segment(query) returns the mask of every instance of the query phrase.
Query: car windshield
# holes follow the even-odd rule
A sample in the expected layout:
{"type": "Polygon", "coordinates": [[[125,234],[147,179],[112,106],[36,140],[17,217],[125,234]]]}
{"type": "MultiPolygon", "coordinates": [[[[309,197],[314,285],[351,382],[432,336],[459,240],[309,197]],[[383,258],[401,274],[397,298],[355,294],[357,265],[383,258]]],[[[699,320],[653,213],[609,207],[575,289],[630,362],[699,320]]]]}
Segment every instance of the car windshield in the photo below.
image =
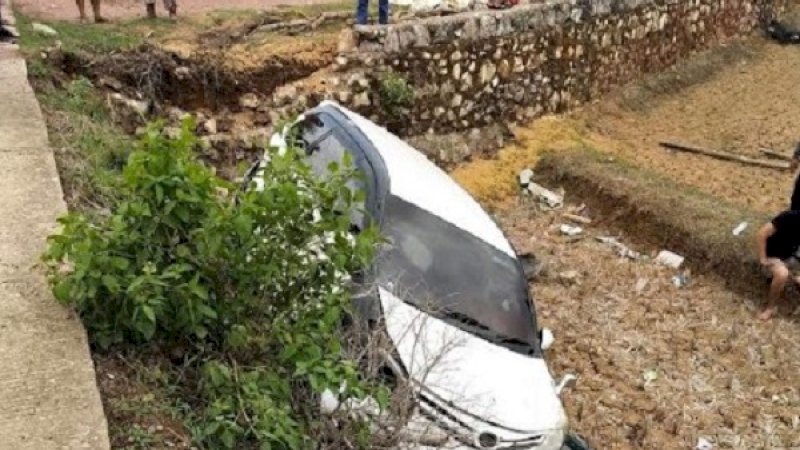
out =
{"type": "Polygon", "coordinates": [[[389,196],[381,229],[389,242],[378,258],[376,265],[378,283],[403,300],[463,330],[519,353],[536,356],[540,351],[536,330],[535,316],[522,270],[516,259],[502,252],[484,241],[428,212],[394,196],[389,196]]]}

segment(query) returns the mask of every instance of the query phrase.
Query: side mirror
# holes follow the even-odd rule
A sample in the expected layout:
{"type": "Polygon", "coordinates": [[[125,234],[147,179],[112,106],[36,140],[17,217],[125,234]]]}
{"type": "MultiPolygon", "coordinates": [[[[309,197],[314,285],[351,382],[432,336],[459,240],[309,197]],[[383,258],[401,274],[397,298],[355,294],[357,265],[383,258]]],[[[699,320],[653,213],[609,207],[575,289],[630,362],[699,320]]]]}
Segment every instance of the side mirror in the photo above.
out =
{"type": "Polygon", "coordinates": [[[554,342],[554,336],[551,330],[547,328],[542,328],[540,334],[541,346],[542,350],[546,350],[550,348],[554,342]]]}

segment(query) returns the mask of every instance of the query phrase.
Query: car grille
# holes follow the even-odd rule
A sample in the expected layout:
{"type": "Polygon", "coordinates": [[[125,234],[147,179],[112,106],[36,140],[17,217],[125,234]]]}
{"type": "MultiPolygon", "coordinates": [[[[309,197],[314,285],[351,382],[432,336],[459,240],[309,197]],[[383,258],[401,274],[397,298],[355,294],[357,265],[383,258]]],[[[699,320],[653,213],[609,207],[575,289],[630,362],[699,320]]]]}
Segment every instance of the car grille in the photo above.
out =
{"type": "Polygon", "coordinates": [[[534,449],[543,444],[546,436],[538,434],[518,439],[505,439],[500,436],[494,436],[496,444],[487,446],[481,446],[478,431],[473,428],[439,403],[421,394],[419,408],[421,414],[453,438],[465,446],[476,449],[483,450],[489,449],[494,450],[515,450],[534,449]]]}

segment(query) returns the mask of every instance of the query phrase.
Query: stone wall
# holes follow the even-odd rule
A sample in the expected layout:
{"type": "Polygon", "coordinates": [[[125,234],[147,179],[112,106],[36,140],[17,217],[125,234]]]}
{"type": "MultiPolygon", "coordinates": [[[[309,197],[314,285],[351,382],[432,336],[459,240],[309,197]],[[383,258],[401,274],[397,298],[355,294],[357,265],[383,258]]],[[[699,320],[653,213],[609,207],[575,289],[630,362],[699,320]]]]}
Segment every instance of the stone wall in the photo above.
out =
{"type": "Polygon", "coordinates": [[[482,127],[496,122],[530,119],[545,113],[561,112],[592,99],[614,87],[634,80],[646,73],[660,71],[696,51],[706,49],[726,40],[746,34],[783,11],[787,0],[555,0],[540,4],[518,6],[509,10],[473,12],[381,27],[377,26],[359,27],[343,36],[334,74],[327,81],[325,92],[302,97],[303,104],[317,96],[336,99],[405,135],[429,132],[440,133],[482,127]],[[393,71],[408,80],[414,91],[414,101],[406,107],[389,108],[381,88],[385,71],[393,71]]]}

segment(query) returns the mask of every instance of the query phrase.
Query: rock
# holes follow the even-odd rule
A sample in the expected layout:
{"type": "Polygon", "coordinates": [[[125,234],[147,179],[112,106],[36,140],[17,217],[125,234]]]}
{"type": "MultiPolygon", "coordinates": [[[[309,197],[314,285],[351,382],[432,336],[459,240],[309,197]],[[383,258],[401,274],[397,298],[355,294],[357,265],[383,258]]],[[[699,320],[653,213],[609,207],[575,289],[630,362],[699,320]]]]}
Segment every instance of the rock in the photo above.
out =
{"type": "Polygon", "coordinates": [[[518,256],[527,280],[532,281],[545,274],[546,270],[546,266],[544,262],[531,253],[523,253],[518,256]]]}
{"type": "Polygon", "coordinates": [[[358,45],[358,40],[355,31],[349,28],[345,28],[339,35],[337,47],[338,49],[338,53],[348,53],[353,51],[357,49],[358,45]]]}
{"type": "Polygon", "coordinates": [[[485,84],[489,83],[494,77],[497,71],[495,64],[491,62],[487,61],[481,66],[480,71],[480,83],[485,84]]]}
{"type": "Polygon", "coordinates": [[[244,108],[251,109],[256,109],[259,105],[259,100],[256,94],[252,93],[248,93],[243,95],[239,98],[239,105],[244,108]]]}
{"type": "Polygon", "coordinates": [[[189,68],[185,66],[179,66],[181,67],[177,67],[174,71],[175,76],[180,80],[184,80],[189,77],[190,73],[191,73],[189,68]]]}
{"type": "Polygon", "coordinates": [[[207,134],[217,134],[218,131],[217,126],[217,120],[213,118],[211,118],[203,123],[203,128],[207,134]]]}
{"type": "Polygon", "coordinates": [[[519,183],[522,188],[526,187],[530,184],[532,180],[534,175],[534,170],[528,168],[521,171],[519,175],[519,183]]]}
{"type": "Polygon", "coordinates": [[[673,285],[678,288],[682,288],[688,286],[689,282],[689,276],[686,272],[681,272],[673,277],[672,280],[673,285]]]}
{"type": "Polygon", "coordinates": [[[190,114],[183,110],[177,107],[170,107],[167,111],[167,116],[170,122],[177,123],[182,122],[186,118],[190,116],[190,114]]]}
{"type": "Polygon", "coordinates": [[[33,31],[39,34],[46,36],[54,36],[59,35],[57,31],[51,27],[42,23],[34,22],[32,25],[33,31]]]}
{"type": "Polygon", "coordinates": [[[126,132],[133,133],[137,127],[144,124],[147,116],[152,112],[152,103],[145,101],[132,99],[118,93],[112,93],[108,95],[107,102],[111,115],[112,120],[123,128],[126,132]]]}
{"type": "Polygon", "coordinates": [[[371,103],[368,92],[363,92],[356,94],[353,98],[353,107],[365,107],[370,105],[371,103]]]}
{"type": "Polygon", "coordinates": [[[550,208],[556,209],[563,207],[563,196],[547,189],[536,183],[530,182],[526,189],[537,201],[544,204],[550,208]]]}
{"type": "Polygon", "coordinates": [[[118,92],[122,90],[123,86],[120,81],[112,77],[103,76],[99,78],[98,83],[100,85],[108,88],[118,92]]]}
{"type": "Polygon", "coordinates": [[[684,261],[684,257],[670,251],[666,250],[662,250],[655,259],[655,263],[662,265],[675,269],[680,267],[684,261]]]}

